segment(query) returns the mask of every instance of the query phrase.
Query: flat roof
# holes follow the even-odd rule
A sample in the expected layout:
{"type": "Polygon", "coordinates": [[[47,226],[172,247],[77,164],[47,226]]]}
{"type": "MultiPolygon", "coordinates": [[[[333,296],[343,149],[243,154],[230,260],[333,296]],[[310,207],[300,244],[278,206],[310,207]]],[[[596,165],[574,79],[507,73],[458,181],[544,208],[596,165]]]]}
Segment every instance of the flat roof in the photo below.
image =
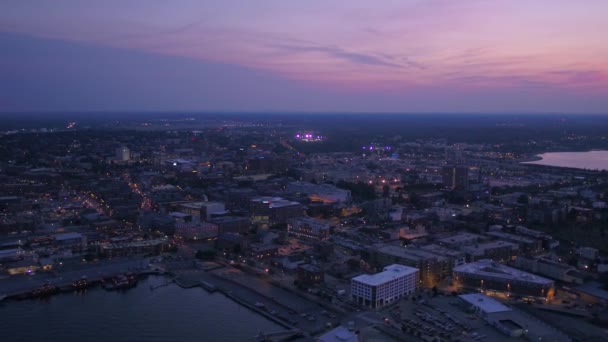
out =
{"type": "Polygon", "coordinates": [[[57,240],[79,239],[82,238],[82,234],[74,232],[69,232],[71,233],[67,233],[55,234],[54,237],[57,240]]]}
{"type": "Polygon", "coordinates": [[[203,207],[208,207],[214,205],[222,205],[224,204],[220,202],[216,202],[211,201],[207,202],[192,202],[179,204],[183,207],[195,209],[200,209],[203,207]]]}
{"type": "Polygon", "coordinates": [[[575,291],[582,292],[601,299],[604,300],[608,300],[608,291],[604,290],[599,282],[595,281],[591,281],[584,284],[574,288],[575,291]]]}
{"type": "Polygon", "coordinates": [[[486,232],[487,235],[508,240],[509,239],[520,242],[527,243],[535,243],[536,240],[532,239],[528,237],[514,234],[507,233],[495,231],[491,232],[486,232]]]}
{"type": "Polygon", "coordinates": [[[366,274],[361,275],[351,279],[371,286],[376,286],[398,278],[411,274],[415,273],[419,271],[417,268],[410,267],[404,265],[395,264],[384,267],[383,272],[377,273],[372,275],[366,274]]]}
{"type": "Polygon", "coordinates": [[[508,247],[514,250],[518,250],[519,246],[513,243],[505,241],[499,240],[498,241],[494,241],[472,245],[465,246],[461,247],[461,251],[474,255],[483,255],[486,250],[498,248],[503,247],[508,247]]]}
{"type": "Polygon", "coordinates": [[[483,239],[483,236],[477,234],[467,233],[461,233],[447,237],[438,239],[440,242],[448,244],[453,243],[458,243],[476,239],[483,239]]]}
{"type": "Polygon", "coordinates": [[[483,259],[475,262],[464,264],[453,268],[453,272],[473,274],[477,275],[503,279],[509,281],[523,281],[546,285],[555,283],[551,280],[510,267],[500,264],[489,259],[483,259]]]}
{"type": "Polygon", "coordinates": [[[394,245],[383,245],[375,249],[380,253],[386,254],[403,258],[407,260],[414,261],[429,260],[444,261],[448,259],[443,256],[415,247],[402,247],[394,245]]]}
{"type": "Polygon", "coordinates": [[[472,305],[478,308],[485,313],[494,313],[501,312],[512,311],[512,309],[498,301],[481,293],[473,293],[471,294],[467,294],[459,295],[459,299],[460,298],[472,305]]]}
{"type": "Polygon", "coordinates": [[[358,335],[353,331],[351,331],[346,328],[342,326],[339,326],[320,336],[318,340],[322,342],[358,342],[359,340],[358,335]]]}

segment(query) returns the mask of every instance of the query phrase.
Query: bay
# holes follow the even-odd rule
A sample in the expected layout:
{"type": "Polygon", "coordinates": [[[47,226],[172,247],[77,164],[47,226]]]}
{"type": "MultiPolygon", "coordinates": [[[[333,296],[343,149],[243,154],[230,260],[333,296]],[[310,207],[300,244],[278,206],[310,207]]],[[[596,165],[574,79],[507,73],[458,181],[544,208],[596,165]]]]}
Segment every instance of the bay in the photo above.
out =
{"type": "Polygon", "coordinates": [[[551,152],[538,155],[542,159],[536,161],[524,162],[524,164],[530,164],[572,168],[592,170],[608,170],[608,151],[590,151],[586,152],[551,152]]]}
{"type": "Polygon", "coordinates": [[[229,299],[220,293],[209,294],[201,288],[183,289],[173,284],[150,291],[150,286],[160,285],[167,281],[165,277],[151,276],[140,281],[137,287],[121,292],[109,292],[99,288],[93,288],[81,293],[74,292],[37,300],[9,301],[0,303],[0,322],[1,342],[22,341],[85,341],[102,342],[211,341],[252,341],[257,333],[281,331],[285,329],[229,299]]]}

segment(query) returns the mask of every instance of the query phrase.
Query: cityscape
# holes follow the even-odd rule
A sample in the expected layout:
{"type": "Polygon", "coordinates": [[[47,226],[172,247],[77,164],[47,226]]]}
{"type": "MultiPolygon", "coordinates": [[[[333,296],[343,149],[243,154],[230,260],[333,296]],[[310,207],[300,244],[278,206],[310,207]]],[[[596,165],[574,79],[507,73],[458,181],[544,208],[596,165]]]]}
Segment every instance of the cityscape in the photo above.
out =
{"type": "Polygon", "coordinates": [[[248,341],[345,342],[388,341],[608,341],[608,76],[606,43],[600,38],[608,29],[604,2],[491,2],[405,1],[400,4],[255,2],[139,2],[84,5],[68,0],[0,4],[0,105],[0,327],[2,341],[248,341]]]}

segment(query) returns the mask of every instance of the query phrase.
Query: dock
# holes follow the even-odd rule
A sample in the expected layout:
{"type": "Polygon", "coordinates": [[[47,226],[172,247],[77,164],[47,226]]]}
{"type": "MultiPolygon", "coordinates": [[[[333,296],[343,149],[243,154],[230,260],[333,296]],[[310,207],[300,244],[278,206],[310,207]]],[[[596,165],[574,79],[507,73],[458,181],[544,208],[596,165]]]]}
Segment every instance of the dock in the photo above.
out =
{"type": "Polygon", "coordinates": [[[218,291],[218,288],[214,285],[210,283],[205,281],[201,281],[199,285],[210,293],[212,293],[218,291]]]}

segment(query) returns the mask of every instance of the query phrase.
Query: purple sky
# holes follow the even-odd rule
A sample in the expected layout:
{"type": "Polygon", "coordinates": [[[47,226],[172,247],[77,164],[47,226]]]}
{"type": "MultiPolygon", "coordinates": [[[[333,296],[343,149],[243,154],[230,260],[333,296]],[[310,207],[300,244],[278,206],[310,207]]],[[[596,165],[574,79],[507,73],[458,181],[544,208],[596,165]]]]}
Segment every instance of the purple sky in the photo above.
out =
{"type": "Polygon", "coordinates": [[[94,1],[72,0],[4,0],[0,4],[0,111],[95,110],[306,111],[447,112],[513,112],[608,113],[608,0],[443,0],[343,0],[270,1],[260,0],[112,0],[94,1]]]}

